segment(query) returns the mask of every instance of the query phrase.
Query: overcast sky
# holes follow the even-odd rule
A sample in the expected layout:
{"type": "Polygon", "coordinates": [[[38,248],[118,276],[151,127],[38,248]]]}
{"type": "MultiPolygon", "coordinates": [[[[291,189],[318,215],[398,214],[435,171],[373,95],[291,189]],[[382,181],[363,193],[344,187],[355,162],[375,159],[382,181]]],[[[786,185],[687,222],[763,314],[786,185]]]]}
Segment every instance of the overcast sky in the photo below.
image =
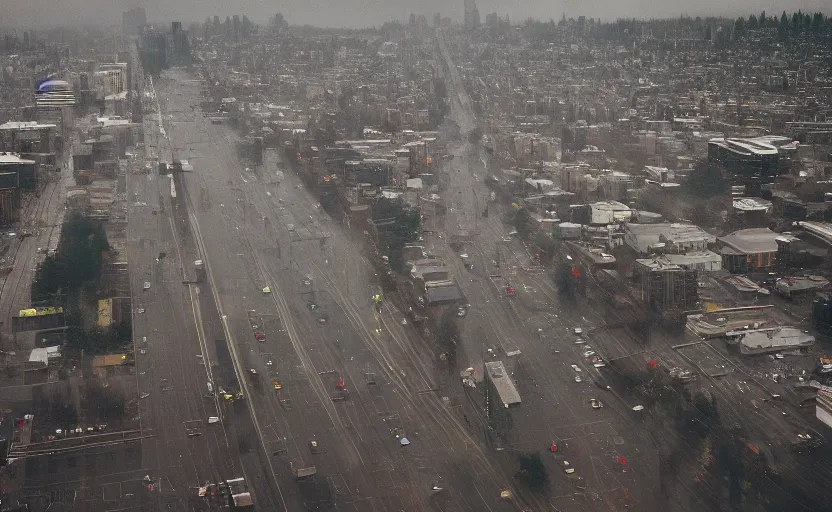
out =
{"type": "MultiPolygon", "coordinates": [[[[145,6],[149,21],[168,21],[176,19],[187,22],[204,20],[205,16],[244,14],[256,22],[261,22],[280,10],[291,24],[358,27],[372,25],[395,19],[405,20],[410,12],[426,15],[430,23],[434,11],[457,20],[462,20],[463,0],[178,0],[0,0],[3,14],[0,23],[5,26],[22,25],[30,26],[85,23],[90,24],[108,23],[117,24],[121,22],[121,12],[131,4],[145,6]]],[[[607,20],[622,17],[674,17],[683,14],[692,16],[758,14],[764,9],[769,13],[795,10],[832,12],[832,0],[789,0],[785,2],[773,2],[765,0],[477,0],[482,19],[488,13],[509,14],[514,22],[530,17],[547,20],[551,18],[558,20],[565,11],[567,17],[583,15],[607,20]]]]}

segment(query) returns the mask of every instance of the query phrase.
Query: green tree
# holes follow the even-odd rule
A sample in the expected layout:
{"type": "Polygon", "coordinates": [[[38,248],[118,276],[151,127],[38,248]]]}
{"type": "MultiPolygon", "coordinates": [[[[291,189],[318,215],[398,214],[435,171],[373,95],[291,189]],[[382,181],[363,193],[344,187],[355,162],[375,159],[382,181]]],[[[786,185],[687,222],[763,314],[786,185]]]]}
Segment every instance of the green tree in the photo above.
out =
{"type": "Polygon", "coordinates": [[[548,485],[548,472],[539,453],[520,454],[519,461],[520,468],[516,474],[517,478],[524,482],[532,491],[541,491],[548,485]]]}
{"type": "Polygon", "coordinates": [[[823,23],[823,14],[819,12],[813,15],[812,24],[812,31],[815,33],[820,33],[822,29],[823,23]]]}
{"type": "Polygon", "coordinates": [[[735,36],[740,38],[743,34],[745,29],[745,21],[743,17],[738,17],[734,24],[734,28],[735,36]]]}
{"type": "Polygon", "coordinates": [[[126,400],[124,394],[110,386],[105,387],[99,380],[95,379],[87,382],[86,388],[84,394],[84,400],[87,411],[86,417],[99,423],[112,423],[117,422],[123,419],[126,409],[126,400]]]}
{"type": "Polygon", "coordinates": [[[109,246],[102,226],[80,216],[72,216],[63,225],[57,252],[52,256],[48,256],[38,268],[31,289],[32,301],[46,300],[59,291],[68,292],[78,290],[84,283],[97,280],[100,273],[102,254],[109,246]]]}
{"type": "Polygon", "coordinates": [[[281,13],[277,13],[270,21],[270,27],[273,32],[279,35],[285,32],[289,29],[289,24],[281,13]]]}
{"type": "Polygon", "coordinates": [[[778,28],[779,36],[780,34],[781,39],[787,37],[789,27],[789,23],[787,15],[785,11],[783,11],[780,20],[778,28]]]}
{"type": "Polygon", "coordinates": [[[803,19],[802,14],[799,10],[798,12],[792,14],[791,29],[793,33],[798,33],[802,31],[802,25],[803,19]]]}
{"type": "Polygon", "coordinates": [[[711,198],[717,195],[724,194],[727,190],[727,184],[723,176],[719,166],[709,164],[708,162],[701,162],[694,167],[694,170],[685,186],[689,193],[702,198],[711,198]]]}
{"type": "Polygon", "coordinates": [[[383,252],[388,258],[388,262],[391,268],[399,273],[404,271],[403,249],[406,244],[416,241],[420,235],[421,219],[418,210],[404,206],[402,202],[383,198],[376,202],[373,208],[372,216],[377,227],[379,244],[383,252]]]}

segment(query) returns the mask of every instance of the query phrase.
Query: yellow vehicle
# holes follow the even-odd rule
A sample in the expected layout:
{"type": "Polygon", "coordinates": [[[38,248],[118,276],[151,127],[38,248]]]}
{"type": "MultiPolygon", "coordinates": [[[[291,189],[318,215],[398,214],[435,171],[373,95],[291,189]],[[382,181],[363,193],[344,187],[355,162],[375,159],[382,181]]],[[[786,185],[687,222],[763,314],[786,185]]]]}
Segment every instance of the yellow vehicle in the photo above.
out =
{"type": "Polygon", "coordinates": [[[58,313],[63,313],[63,307],[38,307],[36,308],[32,308],[24,309],[20,310],[18,316],[22,317],[41,316],[50,315],[58,313]]]}
{"type": "Polygon", "coordinates": [[[278,380],[273,380],[273,386],[275,390],[279,390],[283,387],[282,386],[278,380]]]}

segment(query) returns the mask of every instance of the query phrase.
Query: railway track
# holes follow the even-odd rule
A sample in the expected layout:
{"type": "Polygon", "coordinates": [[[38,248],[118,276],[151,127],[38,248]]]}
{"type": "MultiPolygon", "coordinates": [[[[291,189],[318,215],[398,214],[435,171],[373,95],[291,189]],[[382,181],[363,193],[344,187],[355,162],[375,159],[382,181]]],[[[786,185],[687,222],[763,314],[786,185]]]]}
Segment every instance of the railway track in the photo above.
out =
{"type": "MultiPolygon", "coordinates": [[[[15,250],[13,261],[16,267],[23,265],[13,280],[12,288],[8,289],[10,277],[14,274],[14,270],[4,279],[3,284],[0,288],[0,297],[4,297],[8,301],[6,305],[5,318],[13,317],[13,311],[21,285],[24,281],[23,277],[28,275],[32,280],[35,273],[30,273],[27,269],[37,257],[37,247],[29,241],[23,261],[19,261],[20,250],[26,239],[21,239],[15,250]]],[[[54,182],[47,182],[46,186],[48,197],[42,196],[29,203],[25,214],[29,220],[28,225],[48,225],[50,230],[47,242],[51,237],[56,226],[47,219],[53,210],[53,203],[57,194],[59,198],[60,183],[54,182]]],[[[30,282],[25,286],[32,286],[30,282]]]]}

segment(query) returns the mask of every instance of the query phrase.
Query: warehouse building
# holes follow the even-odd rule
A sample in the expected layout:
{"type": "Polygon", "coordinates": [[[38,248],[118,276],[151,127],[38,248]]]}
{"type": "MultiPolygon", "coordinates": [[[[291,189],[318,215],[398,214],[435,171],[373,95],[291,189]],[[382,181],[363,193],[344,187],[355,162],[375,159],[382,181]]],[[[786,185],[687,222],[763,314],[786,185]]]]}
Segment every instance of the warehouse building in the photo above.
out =
{"type": "Polygon", "coordinates": [[[498,399],[505,409],[521,405],[521,398],[513,382],[508,374],[502,361],[494,361],[485,363],[486,376],[489,384],[496,393],[498,399]]]}

